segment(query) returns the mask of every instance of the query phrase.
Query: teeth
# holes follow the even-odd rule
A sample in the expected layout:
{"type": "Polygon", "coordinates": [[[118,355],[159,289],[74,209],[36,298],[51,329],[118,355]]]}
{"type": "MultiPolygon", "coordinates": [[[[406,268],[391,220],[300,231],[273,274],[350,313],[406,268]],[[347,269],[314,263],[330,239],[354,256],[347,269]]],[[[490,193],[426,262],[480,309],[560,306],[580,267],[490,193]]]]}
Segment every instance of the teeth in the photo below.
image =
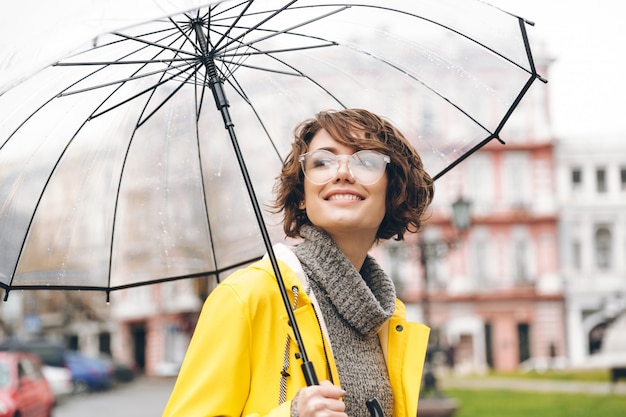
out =
{"type": "Polygon", "coordinates": [[[334,194],[328,198],[329,201],[340,200],[360,200],[362,199],[358,196],[353,194],[334,194]]]}

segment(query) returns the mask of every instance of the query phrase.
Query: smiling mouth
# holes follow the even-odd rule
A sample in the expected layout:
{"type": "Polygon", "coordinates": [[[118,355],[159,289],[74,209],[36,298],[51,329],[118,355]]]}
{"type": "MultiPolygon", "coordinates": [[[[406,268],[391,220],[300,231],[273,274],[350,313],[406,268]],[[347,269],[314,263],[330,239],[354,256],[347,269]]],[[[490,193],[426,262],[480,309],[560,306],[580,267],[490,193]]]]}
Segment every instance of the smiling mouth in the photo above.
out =
{"type": "Polygon", "coordinates": [[[342,200],[357,201],[363,200],[363,198],[353,194],[334,194],[327,198],[328,201],[338,201],[342,200]]]}

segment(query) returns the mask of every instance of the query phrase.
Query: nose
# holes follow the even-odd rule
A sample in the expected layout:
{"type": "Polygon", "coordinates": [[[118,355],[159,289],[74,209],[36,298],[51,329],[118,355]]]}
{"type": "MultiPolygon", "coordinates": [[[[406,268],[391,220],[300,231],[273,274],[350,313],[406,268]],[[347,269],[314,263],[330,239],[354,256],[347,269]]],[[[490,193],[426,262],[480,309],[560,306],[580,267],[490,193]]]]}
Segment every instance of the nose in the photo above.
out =
{"type": "Polygon", "coordinates": [[[338,162],[337,171],[334,178],[333,182],[337,182],[346,181],[354,184],[355,180],[350,169],[349,162],[349,158],[344,158],[338,162]]]}

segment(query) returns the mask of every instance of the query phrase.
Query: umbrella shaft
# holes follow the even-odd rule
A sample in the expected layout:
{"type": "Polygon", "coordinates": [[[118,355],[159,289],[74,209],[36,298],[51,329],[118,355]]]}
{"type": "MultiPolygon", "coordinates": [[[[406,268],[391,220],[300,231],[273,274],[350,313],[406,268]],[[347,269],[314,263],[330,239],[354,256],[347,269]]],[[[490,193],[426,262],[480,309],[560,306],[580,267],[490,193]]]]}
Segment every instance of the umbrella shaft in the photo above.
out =
{"type": "MultiPolygon", "coordinates": [[[[318,381],[313,364],[308,359],[303,342],[287,293],[267,229],[265,225],[260,207],[238,142],[229,110],[229,103],[223,87],[223,82],[218,75],[213,58],[205,54],[206,59],[204,61],[209,77],[209,84],[213,94],[217,108],[221,112],[225,127],[228,131],[253,209],[255,213],[264,243],[275,274],[283,302],[285,306],[299,352],[297,357],[302,360],[302,369],[307,385],[318,385],[318,381]]],[[[207,44],[204,35],[196,25],[196,31],[203,49],[207,44]]]]}
{"type": "Polygon", "coordinates": [[[221,112],[225,127],[227,129],[233,128],[234,124],[231,119],[229,109],[228,111],[229,104],[227,99],[225,93],[223,86],[223,82],[217,77],[211,77],[210,82],[212,92],[218,109],[221,112]]]}

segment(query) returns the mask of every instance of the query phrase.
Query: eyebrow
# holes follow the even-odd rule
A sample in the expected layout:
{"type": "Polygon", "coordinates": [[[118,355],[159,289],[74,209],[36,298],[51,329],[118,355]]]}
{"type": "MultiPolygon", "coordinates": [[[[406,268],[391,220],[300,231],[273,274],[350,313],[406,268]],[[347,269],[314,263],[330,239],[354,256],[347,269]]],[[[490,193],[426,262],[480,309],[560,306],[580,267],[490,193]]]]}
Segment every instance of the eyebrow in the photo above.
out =
{"type": "MultiPolygon", "coordinates": [[[[334,154],[342,154],[338,149],[337,147],[331,146],[325,146],[319,148],[313,149],[309,149],[308,152],[310,152],[319,150],[323,150],[328,151],[334,154]]],[[[351,153],[345,154],[348,155],[352,155],[359,151],[359,149],[354,148],[353,152],[351,153]]]]}

